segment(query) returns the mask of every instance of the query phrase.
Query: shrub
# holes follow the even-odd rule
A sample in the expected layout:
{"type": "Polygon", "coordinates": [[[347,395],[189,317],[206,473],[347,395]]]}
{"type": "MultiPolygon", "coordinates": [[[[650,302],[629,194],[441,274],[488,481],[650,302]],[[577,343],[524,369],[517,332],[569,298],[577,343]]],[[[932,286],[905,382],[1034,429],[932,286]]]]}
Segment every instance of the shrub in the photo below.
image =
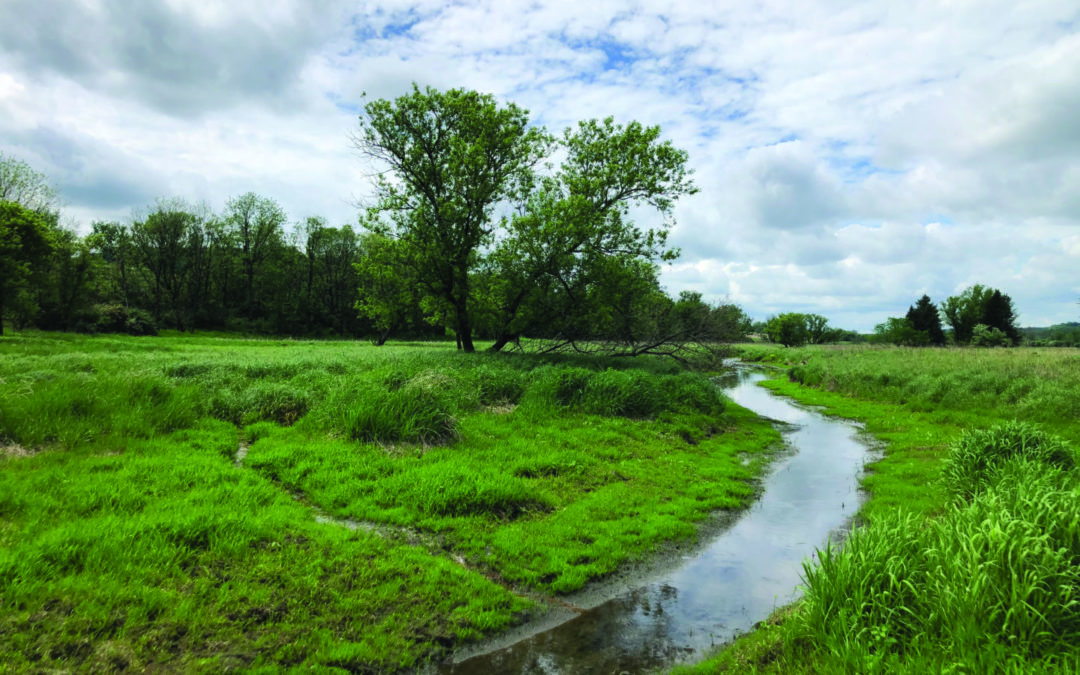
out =
{"type": "Polygon", "coordinates": [[[158,335],[158,329],[155,321],[149,313],[141,309],[115,304],[99,304],[91,307],[88,311],[81,314],[77,319],[76,328],[79,332],[102,333],[124,333],[135,336],[152,335],[158,335]]]}
{"type": "Polygon", "coordinates": [[[1007,347],[1012,346],[1013,342],[1004,332],[994,327],[989,327],[984,324],[979,324],[974,327],[971,344],[978,347],[1007,347]]]}

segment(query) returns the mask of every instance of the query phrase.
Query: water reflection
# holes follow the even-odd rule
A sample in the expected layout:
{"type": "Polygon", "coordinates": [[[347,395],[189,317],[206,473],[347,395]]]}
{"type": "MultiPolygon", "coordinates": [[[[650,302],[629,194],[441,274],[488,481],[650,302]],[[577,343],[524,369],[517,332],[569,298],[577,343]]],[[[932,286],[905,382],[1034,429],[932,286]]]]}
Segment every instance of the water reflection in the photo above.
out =
{"type": "Polygon", "coordinates": [[[704,652],[767,617],[773,609],[796,599],[802,561],[847,523],[861,501],[857,482],[868,452],[855,427],[776,397],[755,384],[765,376],[741,369],[721,378],[720,385],[732,400],[762,415],[789,424],[784,437],[798,452],[777,462],[764,481],[764,494],[734,525],[678,568],[642,581],[642,585],[555,627],[503,648],[443,667],[445,673],[602,673],[639,672],[700,657],[704,652]]]}

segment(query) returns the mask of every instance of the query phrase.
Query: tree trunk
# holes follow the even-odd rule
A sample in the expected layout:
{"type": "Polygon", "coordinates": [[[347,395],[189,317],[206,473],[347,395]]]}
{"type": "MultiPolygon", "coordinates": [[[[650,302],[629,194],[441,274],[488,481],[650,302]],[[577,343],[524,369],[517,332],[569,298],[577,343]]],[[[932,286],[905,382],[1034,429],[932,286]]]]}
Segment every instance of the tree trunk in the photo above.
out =
{"type": "Polygon", "coordinates": [[[461,306],[457,312],[457,333],[461,348],[466,353],[475,353],[475,348],[472,341],[471,328],[465,307],[461,306]]]}
{"type": "Polygon", "coordinates": [[[508,343],[516,340],[517,336],[505,334],[498,337],[488,351],[497,352],[501,351],[508,343]]]}

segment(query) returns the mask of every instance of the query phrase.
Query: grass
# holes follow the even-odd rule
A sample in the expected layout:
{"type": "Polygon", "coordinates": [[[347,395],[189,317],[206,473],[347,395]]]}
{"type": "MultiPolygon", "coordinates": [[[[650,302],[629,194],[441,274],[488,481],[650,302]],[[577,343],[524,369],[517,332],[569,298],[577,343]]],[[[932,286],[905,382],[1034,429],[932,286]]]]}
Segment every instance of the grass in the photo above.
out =
{"type": "Polygon", "coordinates": [[[828,413],[863,420],[868,430],[887,443],[885,455],[865,481],[873,496],[860,513],[863,523],[839,549],[829,546],[805,567],[805,597],[708,661],[676,672],[1076,672],[1080,658],[1080,494],[1074,441],[1080,434],[1075,395],[1080,378],[1079,353],[1042,350],[750,349],[750,357],[790,367],[767,386],[807,403],[825,406],[828,413]]]}
{"type": "Polygon", "coordinates": [[[0,578],[0,659],[13,671],[155,669],[216,672],[227,669],[336,668],[357,672],[395,672],[439,659],[455,646],[498,632],[542,609],[544,597],[578,589],[650,554],[668,541],[694,539],[697,523],[718,509],[742,509],[779,436],[768,424],[723,399],[704,378],[659,361],[457,354],[451,345],[411,345],[377,348],[358,343],[236,339],[220,336],[137,338],[16,333],[0,345],[0,578]],[[316,521],[316,513],[424,533],[417,543],[316,521]],[[249,447],[241,467],[233,464],[241,440],[249,447]]]}

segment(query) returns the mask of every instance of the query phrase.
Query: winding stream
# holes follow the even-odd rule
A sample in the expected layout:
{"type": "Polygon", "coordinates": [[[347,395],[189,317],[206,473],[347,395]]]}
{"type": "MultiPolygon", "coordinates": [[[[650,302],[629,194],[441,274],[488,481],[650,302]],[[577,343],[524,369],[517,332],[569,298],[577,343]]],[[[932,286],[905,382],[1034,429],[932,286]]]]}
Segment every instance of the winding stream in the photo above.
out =
{"type": "Polygon", "coordinates": [[[549,617],[542,631],[524,629],[481,647],[485,652],[460,653],[439,671],[456,675],[499,673],[635,673],[702,658],[711,647],[726,642],[768,616],[774,609],[797,599],[803,562],[831,537],[842,536],[863,499],[857,483],[871,452],[854,424],[831,418],[778,397],[755,384],[766,376],[739,369],[719,381],[729,398],[760,415],[785,423],[781,431],[795,452],[776,461],[763,481],[764,490],[759,500],[711,542],[673,566],[636,580],[636,585],[612,597],[570,597],[566,600],[587,611],[549,617]]]}

